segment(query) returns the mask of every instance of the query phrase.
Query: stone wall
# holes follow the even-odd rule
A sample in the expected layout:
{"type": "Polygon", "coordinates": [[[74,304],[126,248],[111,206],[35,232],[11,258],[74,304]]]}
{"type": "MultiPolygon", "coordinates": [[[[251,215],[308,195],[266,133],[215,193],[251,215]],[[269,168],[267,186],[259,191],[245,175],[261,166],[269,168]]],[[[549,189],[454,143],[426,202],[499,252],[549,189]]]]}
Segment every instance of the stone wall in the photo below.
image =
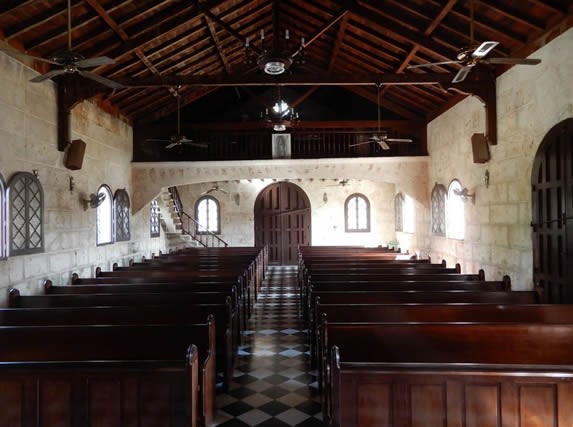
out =
{"type": "MultiPolygon", "coordinates": [[[[341,245],[366,245],[371,246],[384,245],[395,238],[393,200],[395,189],[394,184],[373,182],[368,180],[350,180],[349,184],[343,187],[333,180],[309,179],[295,179],[290,181],[300,187],[308,195],[311,205],[312,245],[336,244],[341,245]],[[354,193],[361,193],[370,200],[372,230],[368,233],[345,233],[344,228],[344,204],[347,197],[354,193]]],[[[217,182],[220,188],[225,190],[227,194],[217,191],[210,194],[219,201],[221,211],[221,238],[234,246],[247,246],[254,245],[254,203],[261,190],[276,181],[272,179],[252,179],[217,182]]],[[[178,190],[186,212],[193,216],[195,203],[202,193],[213,187],[214,182],[179,186],[178,190]]]]}
{"type": "Polygon", "coordinates": [[[83,200],[103,183],[108,184],[113,191],[124,187],[133,199],[130,170],[132,150],[132,129],[128,124],[104,112],[89,102],[84,102],[74,109],[72,120],[73,139],[81,138],[87,145],[82,170],[70,171],[63,166],[63,154],[57,150],[56,108],[55,83],[48,81],[37,85],[28,81],[37,74],[12,58],[0,52],[0,173],[7,181],[16,172],[37,170],[44,192],[44,208],[45,252],[41,254],[11,257],[0,261],[0,305],[4,305],[8,287],[16,287],[24,294],[39,293],[44,279],[50,278],[57,284],[68,284],[72,271],[84,276],[91,276],[96,265],[108,270],[114,261],[124,265],[128,258],[146,256],[165,248],[164,238],[149,239],[149,209],[142,209],[131,217],[131,241],[97,247],[95,241],[95,209],[86,210],[83,200]],[[71,192],[69,188],[69,177],[74,178],[75,188],[71,192]]]}
{"type": "MultiPolygon", "coordinates": [[[[536,151],[544,136],[554,125],[573,115],[573,28],[530,56],[542,59],[542,63],[536,66],[515,66],[497,79],[498,146],[490,146],[491,160],[485,164],[473,164],[470,138],[473,133],[485,131],[485,118],[483,106],[477,99],[468,98],[430,123],[428,129],[428,146],[431,159],[427,191],[429,195],[435,182],[448,186],[452,179],[458,178],[464,187],[475,193],[475,204],[468,203],[465,207],[466,232],[464,241],[430,236],[430,224],[417,232],[419,239],[430,241],[432,256],[437,259],[446,259],[449,264],[460,262],[464,272],[474,272],[484,267],[487,279],[498,279],[509,273],[514,289],[532,289],[532,250],[530,222],[531,218],[531,171],[536,151]],[[489,187],[484,184],[486,169],[490,175],[489,187]]],[[[428,210],[423,210],[420,214],[429,218],[428,210]]]]}

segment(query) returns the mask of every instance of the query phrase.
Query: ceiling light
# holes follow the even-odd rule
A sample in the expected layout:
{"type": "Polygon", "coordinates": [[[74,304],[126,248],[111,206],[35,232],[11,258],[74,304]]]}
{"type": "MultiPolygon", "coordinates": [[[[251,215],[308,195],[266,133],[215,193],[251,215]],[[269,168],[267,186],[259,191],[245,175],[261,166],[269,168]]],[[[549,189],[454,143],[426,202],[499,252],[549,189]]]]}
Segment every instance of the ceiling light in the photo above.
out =
{"type": "Polygon", "coordinates": [[[284,73],[293,63],[296,59],[296,63],[304,63],[304,36],[301,40],[299,48],[289,46],[290,36],[288,28],[284,35],[284,40],[279,39],[278,32],[273,36],[272,47],[266,48],[264,43],[265,39],[264,30],[260,30],[260,54],[256,55],[248,38],[245,40],[246,60],[247,64],[252,64],[256,63],[261,70],[270,75],[279,75],[284,73]]]}

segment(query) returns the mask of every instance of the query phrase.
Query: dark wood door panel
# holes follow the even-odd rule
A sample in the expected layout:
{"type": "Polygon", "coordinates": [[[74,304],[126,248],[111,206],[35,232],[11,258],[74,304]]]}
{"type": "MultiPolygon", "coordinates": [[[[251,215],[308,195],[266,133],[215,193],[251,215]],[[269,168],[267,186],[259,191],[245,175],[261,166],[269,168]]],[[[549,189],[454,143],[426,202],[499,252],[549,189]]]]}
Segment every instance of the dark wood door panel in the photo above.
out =
{"type": "Polygon", "coordinates": [[[262,190],[255,203],[255,245],[269,245],[269,262],[273,264],[290,265],[297,263],[297,251],[298,245],[310,245],[311,212],[309,199],[301,188],[289,182],[280,182],[271,185],[262,190]]]}

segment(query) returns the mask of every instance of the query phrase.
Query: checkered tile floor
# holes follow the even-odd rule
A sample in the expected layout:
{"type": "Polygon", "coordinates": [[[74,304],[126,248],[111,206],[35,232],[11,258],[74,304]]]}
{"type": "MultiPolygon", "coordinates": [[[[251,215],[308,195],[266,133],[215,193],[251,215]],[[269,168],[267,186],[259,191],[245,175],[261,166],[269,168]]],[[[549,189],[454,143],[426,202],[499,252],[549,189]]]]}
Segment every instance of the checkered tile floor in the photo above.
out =
{"type": "Polygon", "coordinates": [[[218,395],[217,400],[218,411],[215,425],[226,427],[245,426],[271,427],[292,426],[322,426],[320,399],[317,389],[316,372],[308,372],[308,347],[299,315],[297,285],[297,269],[293,266],[269,267],[262,291],[249,324],[250,329],[243,334],[233,380],[228,393],[218,395]]]}

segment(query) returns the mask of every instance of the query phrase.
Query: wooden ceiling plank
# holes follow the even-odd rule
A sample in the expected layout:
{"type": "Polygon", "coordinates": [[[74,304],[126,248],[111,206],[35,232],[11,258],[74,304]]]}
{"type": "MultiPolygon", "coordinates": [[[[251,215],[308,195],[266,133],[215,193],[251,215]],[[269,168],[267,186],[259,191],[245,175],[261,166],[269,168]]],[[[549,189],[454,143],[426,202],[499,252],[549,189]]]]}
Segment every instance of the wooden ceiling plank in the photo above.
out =
{"type": "Polygon", "coordinates": [[[123,41],[128,41],[129,37],[126,32],[122,29],[108,13],[99,3],[98,0],[85,0],[94,10],[106,23],[123,41]]]}
{"type": "MultiPolygon", "coordinates": [[[[247,36],[243,36],[229,26],[224,22],[217,16],[208,10],[204,12],[206,16],[215,22],[224,29],[230,34],[238,40],[241,44],[245,44],[247,36]]],[[[252,42],[249,47],[258,55],[260,52],[252,42]]]]}
{"type": "MultiPolygon", "coordinates": [[[[50,21],[59,15],[66,13],[67,9],[67,4],[63,6],[50,8],[45,12],[35,16],[33,18],[19,22],[18,25],[9,32],[6,32],[5,37],[6,40],[10,40],[16,38],[41,26],[50,21]]],[[[65,35],[68,29],[64,27],[63,31],[59,31],[59,33],[65,35]]],[[[74,7],[72,7],[72,17],[73,15],[73,11],[74,7]]],[[[77,8],[80,5],[76,5],[77,8]]],[[[34,45],[29,47],[35,47],[34,45]]]]}
{"type": "Polygon", "coordinates": [[[504,8],[500,4],[495,4],[489,1],[477,0],[477,3],[481,4],[486,7],[490,10],[507,17],[514,21],[527,26],[537,31],[544,31],[544,26],[540,23],[531,21],[531,19],[520,14],[519,10],[513,10],[511,11],[504,8]]]}
{"type": "Polygon", "coordinates": [[[96,46],[89,52],[89,56],[95,56],[104,54],[116,59],[123,57],[125,55],[132,53],[137,49],[145,50],[146,45],[161,38],[165,38],[185,25],[189,25],[190,21],[202,15],[203,12],[221,3],[221,0],[212,0],[203,6],[196,7],[195,3],[191,4],[186,2],[179,3],[176,8],[167,10],[153,16],[153,24],[147,23],[147,31],[138,36],[134,36],[129,40],[117,48],[112,50],[102,44],[96,46]],[[186,13],[192,10],[195,12],[191,17],[186,13]]]}
{"type": "Polygon", "coordinates": [[[232,68],[228,62],[226,57],[224,53],[222,52],[219,39],[217,35],[214,23],[208,16],[205,16],[205,20],[211,36],[212,40],[222,64],[227,74],[232,74],[232,68]]]}
{"type": "Polygon", "coordinates": [[[531,3],[537,6],[543,7],[548,9],[552,11],[554,13],[558,14],[562,16],[567,14],[567,11],[559,8],[553,5],[548,2],[541,0],[527,0],[531,3]]]}
{"type": "Polygon", "coordinates": [[[366,8],[355,3],[350,0],[338,0],[338,2],[350,10],[355,17],[357,21],[367,22],[380,33],[385,35],[391,39],[396,36],[407,41],[413,45],[418,45],[423,49],[431,52],[438,57],[444,60],[448,60],[456,53],[445,50],[442,45],[427,37],[422,36],[417,32],[407,29],[373,14],[366,8]]]}
{"type": "Polygon", "coordinates": [[[329,21],[326,23],[314,33],[305,41],[304,45],[299,46],[291,55],[292,57],[296,57],[305,47],[310,45],[316,41],[320,37],[342,18],[347,15],[349,9],[346,9],[341,11],[329,21]]]}
{"type": "Polygon", "coordinates": [[[0,15],[11,12],[15,9],[22,7],[27,6],[33,3],[36,0],[28,0],[24,1],[20,0],[3,0],[1,5],[0,3],[0,15]]]}

